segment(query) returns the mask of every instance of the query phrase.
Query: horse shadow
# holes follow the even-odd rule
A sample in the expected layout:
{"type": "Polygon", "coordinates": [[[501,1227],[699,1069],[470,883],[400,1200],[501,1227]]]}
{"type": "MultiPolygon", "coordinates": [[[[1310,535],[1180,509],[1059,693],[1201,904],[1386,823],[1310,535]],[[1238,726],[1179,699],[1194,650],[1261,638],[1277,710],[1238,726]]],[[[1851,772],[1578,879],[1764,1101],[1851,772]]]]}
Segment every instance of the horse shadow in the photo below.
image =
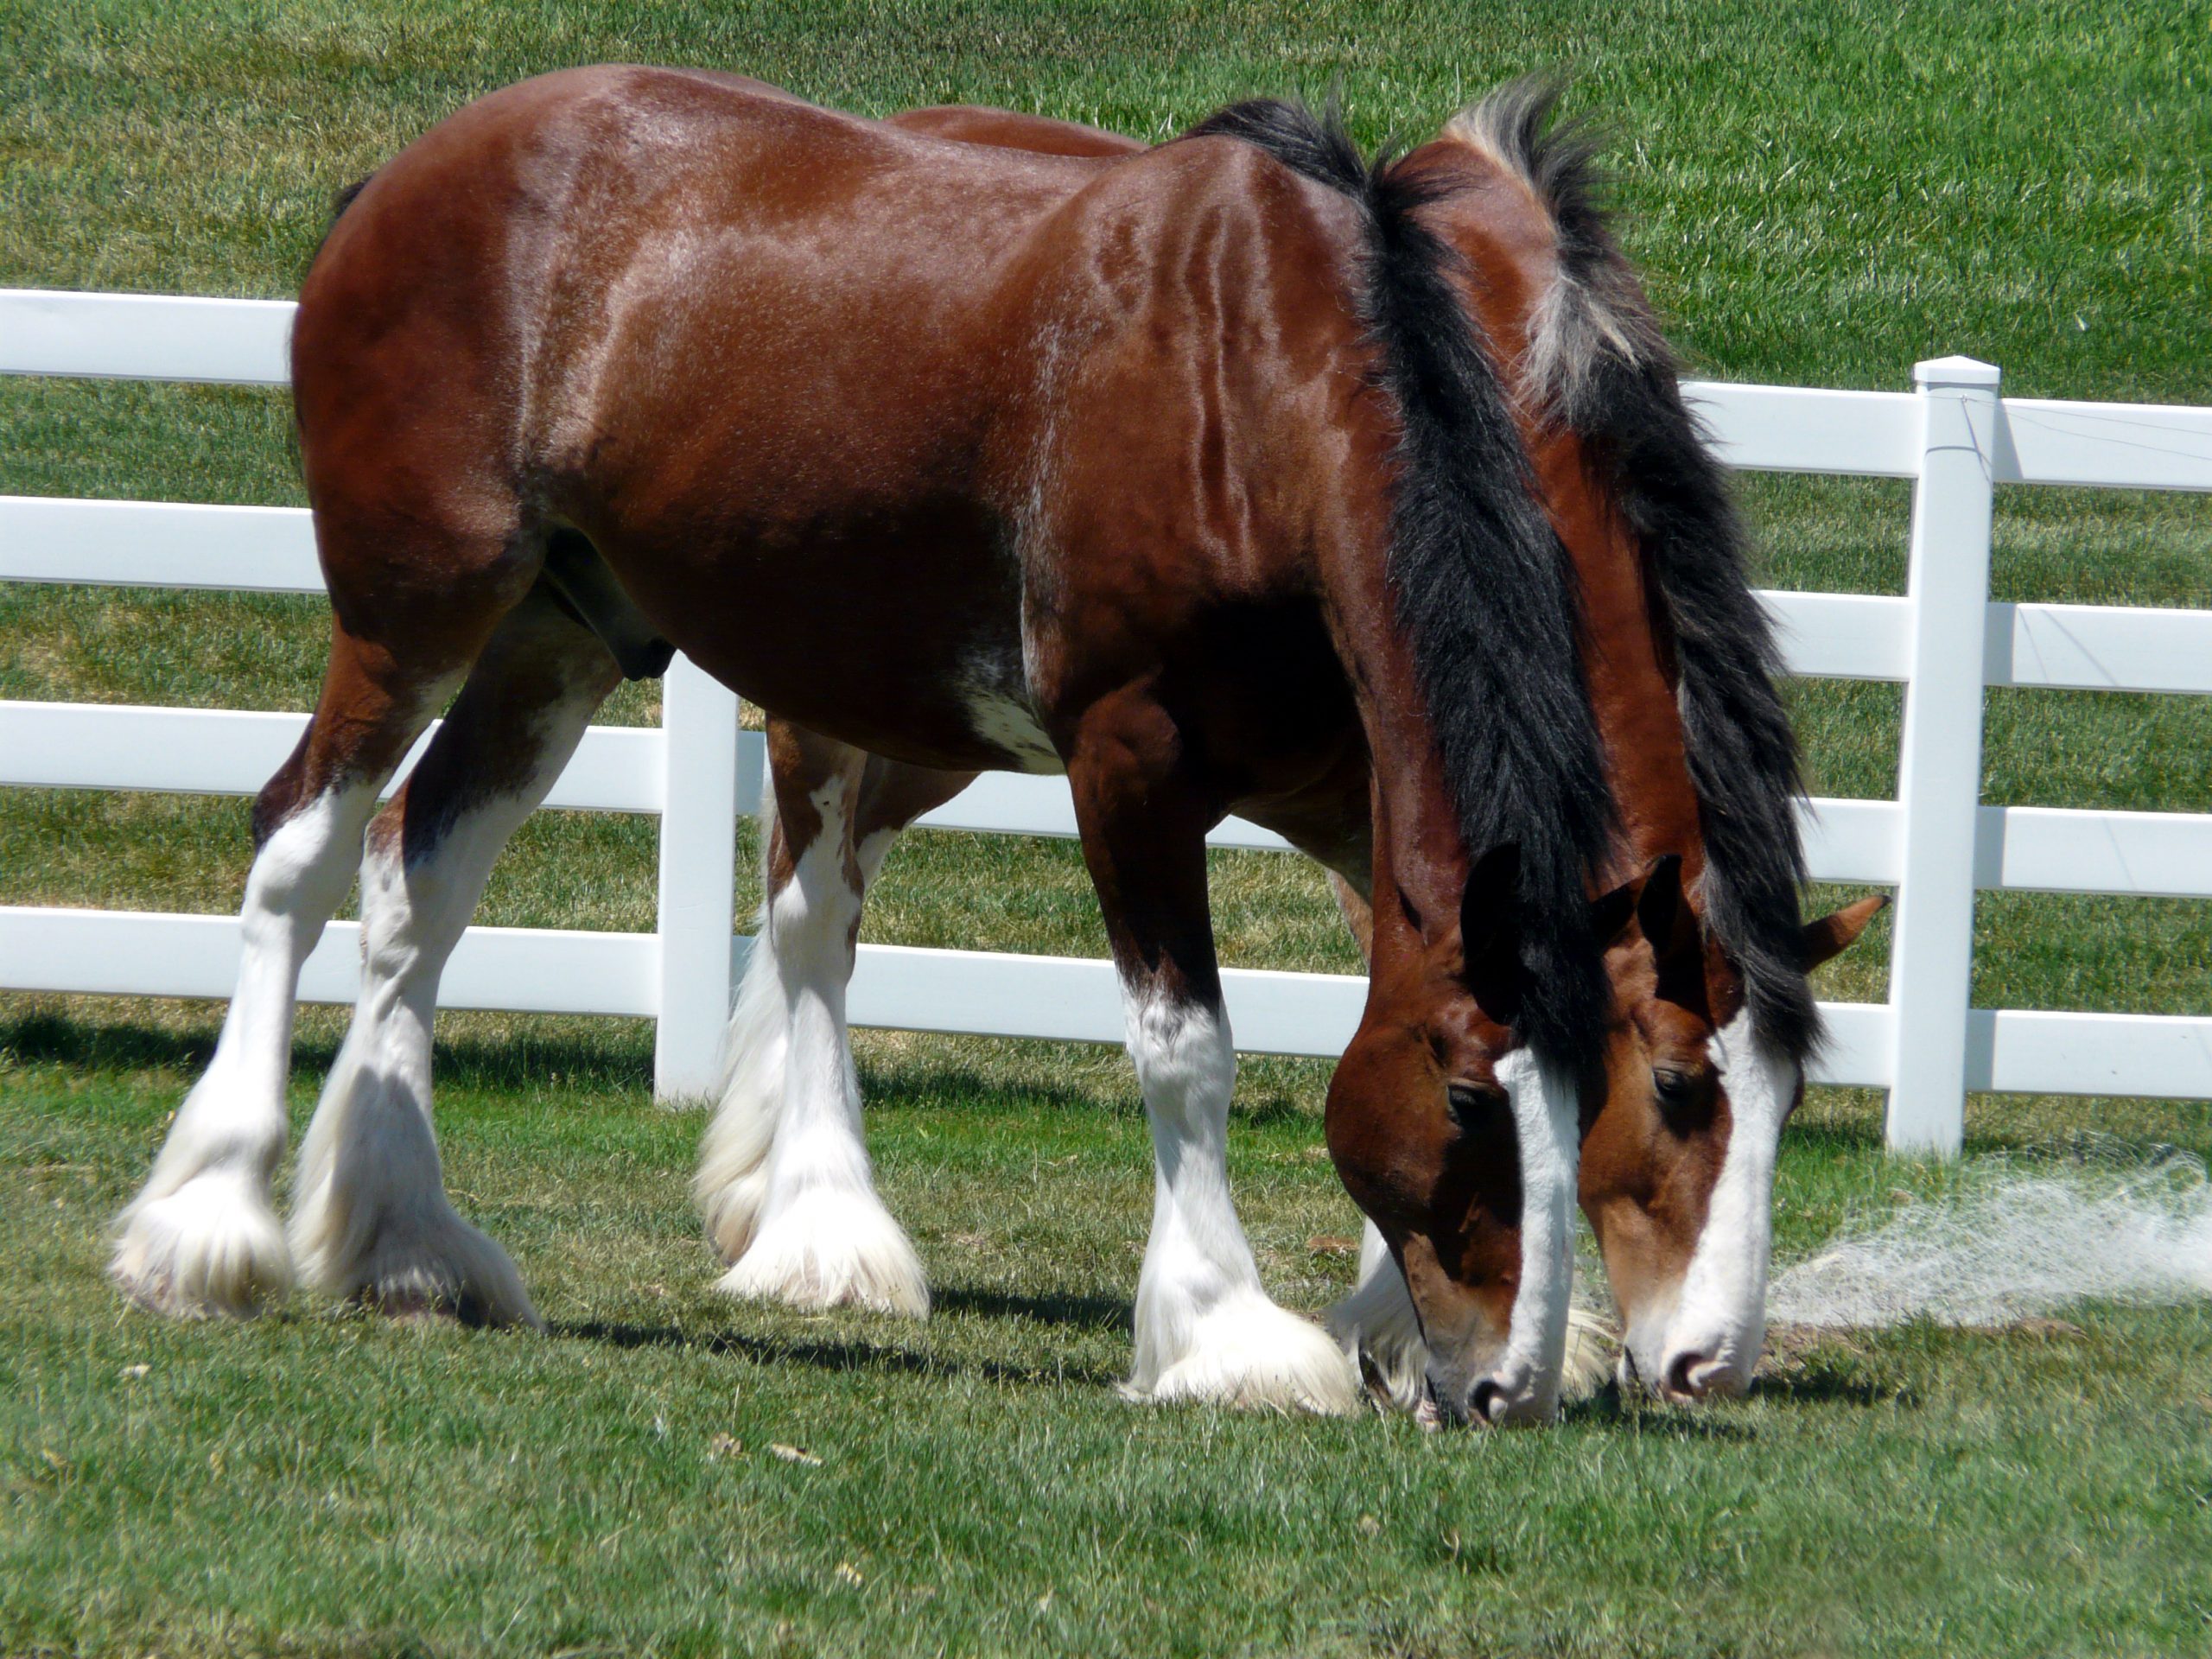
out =
{"type": "Polygon", "coordinates": [[[938,1310],[990,1319],[1019,1320],[1077,1330],[1128,1335],[1134,1332],[1134,1305],[1123,1299],[1067,1293],[1033,1295],[973,1287],[941,1287],[933,1293],[938,1310]]]}
{"type": "MultiPolygon", "coordinates": [[[[1046,1366],[925,1352],[893,1342],[872,1341],[862,1336],[825,1338],[753,1334],[733,1329],[593,1319],[550,1324],[548,1335],[626,1350],[660,1349],[709,1355],[735,1354],[764,1364],[801,1364],[828,1372],[884,1371],[939,1380],[969,1376],[1001,1383],[1109,1387],[1122,1382],[1121,1372],[1083,1361],[1058,1360],[1046,1366]]],[[[1127,1335],[1133,1328],[1133,1306],[1124,1300],[1072,1294],[1033,1295],[950,1286],[934,1292],[938,1313],[1052,1325],[1074,1332],[1127,1335]]]]}

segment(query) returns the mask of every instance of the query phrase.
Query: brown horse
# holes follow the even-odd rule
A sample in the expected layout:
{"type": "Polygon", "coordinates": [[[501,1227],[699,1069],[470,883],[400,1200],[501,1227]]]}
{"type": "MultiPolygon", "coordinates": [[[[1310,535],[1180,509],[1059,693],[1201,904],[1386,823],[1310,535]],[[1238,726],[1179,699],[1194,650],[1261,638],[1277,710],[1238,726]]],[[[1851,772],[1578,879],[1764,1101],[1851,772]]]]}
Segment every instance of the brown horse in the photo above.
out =
{"type": "MultiPolygon", "coordinates": [[[[1102,167],[901,136],[725,76],[621,68],[555,75],[485,99],[432,132],[373,179],[334,229],[303,290],[294,346],[301,445],[334,615],[331,667],[309,734],[258,802],[241,984],[217,1053],[123,1226],[115,1272],[137,1298],[178,1313],[247,1309],[301,1266],[321,1289],[496,1320],[535,1319],[506,1257],[446,1203],[429,1121],[429,1023],[438,973],[500,844],[546,789],[619,671],[651,671],[671,641],[752,698],[852,751],[934,772],[1064,764],[1123,979],[1162,1182],[1139,1305],[1138,1389],[1154,1395],[1341,1404],[1342,1362],[1260,1292],[1219,1166],[1231,1062],[1205,910],[1203,832],[1226,810],[1327,823],[1372,779],[1373,990],[1330,1100],[1332,1151],[1410,1278],[1444,1408],[1491,1417],[1547,1409],[1563,1325],[1563,1275],[1550,1272],[1572,1173],[1575,1079],[1604,1063],[1605,990],[1580,895],[1605,851],[1608,813],[1574,644],[1570,572],[1530,501],[1511,420],[1416,193],[1381,172],[1354,190],[1224,136],[1102,167]],[[297,965],[345,887],[350,842],[363,826],[364,993],[306,1143],[289,1252],[268,1209],[297,965]],[[457,684],[447,726],[393,804],[371,821],[377,787],[457,684]]],[[[902,1240],[868,1186],[842,1038],[842,978],[825,957],[785,981],[785,1102],[756,1253],[796,1264],[803,1283],[866,1282],[902,1240]]],[[[834,888],[798,860],[795,939],[848,952],[834,888]]],[[[843,782],[781,805],[786,824],[849,810],[843,782]]]]}
{"type": "MultiPolygon", "coordinates": [[[[1587,629],[1584,659],[1623,822],[1608,873],[1624,880],[1606,911],[1613,1004],[1604,1104],[1585,1118],[1580,1187],[1628,1319],[1624,1364],[1675,1399],[1740,1389],[1760,1347],[1773,1143],[1800,1084],[1777,1081],[1808,1046],[1802,975],[1853,939],[1883,901],[1871,899],[1795,938],[1794,768],[1789,733],[1771,694],[1771,645],[1744,590],[1734,524],[1671,387],[1673,364],[1634,277],[1591,207],[1591,157],[1571,128],[1547,129],[1554,93],[1526,82],[1486,99],[1402,166],[1438,184],[1433,213],[1465,264],[1465,294],[1514,387],[1547,511],[1577,562],[1587,629]],[[1783,1057],[1738,1071],[1735,1104],[1723,1072],[1748,1049],[1746,979],[1700,917],[1707,896],[1733,906],[1729,930],[1763,970],[1783,1057]],[[1707,883],[1700,790],[1720,798],[1726,879],[1707,883]],[[1683,731],[1694,709],[1707,765],[1692,767],[1683,731]],[[1689,700],[1685,702],[1678,614],[1691,621],[1689,700]]],[[[909,1252],[895,1286],[810,1281],[747,1254],[771,1185],[769,1155],[783,1104],[783,978],[777,958],[797,943],[778,923],[779,902],[823,820],[795,824],[777,808],[849,774],[854,792],[835,831],[849,843],[853,913],[893,839],[912,819],[964,788],[969,779],[849,753],[773,717],[762,938],[731,1033],[723,1103],[708,1135],[696,1192],[734,1292],[818,1302],[850,1299],[917,1309],[925,1296],[909,1252]]],[[[1396,1264],[1371,1224],[1358,1292],[1332,1319],[1402,1404],[1426,1389],[1424,1345],[1396,1264]]],[[[1137,154],[1142,144],[1094,128],[1001,111],[949,106],[890,117],[892,124],[962,141],[1106,159],[1137,154]]],[[[1366,945],[1369,821],[1363,789],[1346,791],[1338,823],[1286,825],[1329,864],[1349,921],[1366,945]]]]}
{"type": "MultiPolygon", "coordinates": [[[[1579,1185],[1625,1319],[1622,1374],[1677,1401],[1742,1391],[1761,1351],[1776,1152],[1820,1032],[1806,974],[1849,944],[1886,901],[1873,897],[1802,926],[1796,904],[1805,874],[1794,808],[1800,793],[1793,735],[1774,685],[1780,656],[1746,578],[1741,537],[1720,471],[1681,400],[1676,364],[1636,278],[1595,207],[1591,150],[1577,129],[1550,124],[1554,92],[1527,81],[1483,99],[1398,167],[1430,192],[1438,230],[1462,256],[1459,289],[1505,368],[1548,514],[1577,566],[1586,629],[1585,665],[1620,819],[1600,882],[1619,882],[1601,903],[1611,998],[1605,1081],[1584,1125],[1579,1185]]],[[[1405,1330],[1389,1260],[1370,1233],[1361,1289],[1336,1317],[1342,1326],[1405,1330]]]]}

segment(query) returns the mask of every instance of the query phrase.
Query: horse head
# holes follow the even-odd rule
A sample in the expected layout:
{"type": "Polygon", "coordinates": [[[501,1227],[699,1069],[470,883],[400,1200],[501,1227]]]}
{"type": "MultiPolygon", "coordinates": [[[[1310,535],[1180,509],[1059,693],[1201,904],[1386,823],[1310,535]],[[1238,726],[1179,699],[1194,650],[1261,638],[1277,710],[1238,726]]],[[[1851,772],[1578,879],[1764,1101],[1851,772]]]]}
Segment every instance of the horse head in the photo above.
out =
{"type": "MultiPolygon", "coordinates": [[[[1619,1376],[1675,1402],[1743,1393],[1763,1345],[1773,1184],[1780,1134],[1803,1095],[1802,1065],[1757,1028],[1740,974],[1700,918],[1682,885],[1681,858],[1670,855],[1599,903],[1614,1002],[1602,1100],[1583,1135],[1579,1197],[1596,1233],[1624,1327],[1619,1376]]],[[[1878,896],[1859,901],[1802,929],[1803,968],[1818,967],[1852,943],[1887,901],[1878,896]]]]}
{"type": "Polygon", "coordinates": [[[1377,909],[1373,971],[1364,1018],[1332,1077],[1325,1118],[1330,1150],[1347,1190],[1379,1230],[1403,1276],[1426,1352],[1425,1395],[1446,1419],[1482,1422],[1542,1421],[1556,1410],[1567,1318],[1579,1079],[1519,1039],[1528,994],[1518,849],[1510,844],[1487,852],[1468,874],[1455,925],[1427,937],[1402,906],[1377,909]]]}

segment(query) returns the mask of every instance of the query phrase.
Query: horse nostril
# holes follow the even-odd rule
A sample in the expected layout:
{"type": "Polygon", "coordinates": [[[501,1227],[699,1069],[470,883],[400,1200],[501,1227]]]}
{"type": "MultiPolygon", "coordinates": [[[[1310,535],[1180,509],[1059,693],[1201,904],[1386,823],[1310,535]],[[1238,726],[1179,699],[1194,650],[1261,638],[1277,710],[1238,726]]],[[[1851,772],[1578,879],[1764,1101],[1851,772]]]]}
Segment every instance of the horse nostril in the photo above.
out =
{"type": "Polygon", "coordinates": [[[1662,1391],[1669,1396],[1692,1399],[1700,1398],[1706,1391],[1703,1382],[1697,1375],[1707,1363],[1707,1356],[1692,1351],[1677,1355],[1666,1366],[1662,1391]]]}
{"type": "Polygon", "coordinates": [[[1495,1421],[1503,1412],[1504,1402],[1504,1391],[1495,1380],[1486,1379],[1476,1386],[1471,1397],[1470,1407],[1471,1414],[1476,1421],[1486,1423],[1495,1421]]]}

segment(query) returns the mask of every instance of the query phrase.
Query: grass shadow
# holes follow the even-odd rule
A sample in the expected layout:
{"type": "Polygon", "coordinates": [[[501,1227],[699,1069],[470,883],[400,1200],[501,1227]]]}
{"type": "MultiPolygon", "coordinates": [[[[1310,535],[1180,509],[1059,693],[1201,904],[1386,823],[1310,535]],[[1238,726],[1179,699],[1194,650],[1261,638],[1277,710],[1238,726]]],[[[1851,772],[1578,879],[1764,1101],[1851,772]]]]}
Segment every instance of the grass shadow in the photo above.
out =
{"type": "Polygon", "coordinates": [[[954,1062],[923,1059],[891,1067],[876,1059],[859,1067],[862,1096],[870,1109],[926,1110],[949,1099],[1011,1109],[1032,1108],[1062,1112],[1131,1116],[1138,1115],[1133,1080],[1129,1090],[1132,1101],[1103,1100],[1095,1093],[1077,1086],[1028,1078],[1012,1083],[993,1078],[974,1066],[954,1062]]]}
{"type": "Polygon", "coordinates": [[[1885,1406],[1910,1410],[1918,1408],[1922,1402],[1910,1389],[1885,1383],[1843,1368],[1820,1366],[1786,1375],[1757,1376],[1753,1382],[1751,1396],[1789,1405],[1840,1405],[1866,1408],[1885,1406]]]}
{"type": "Polygon", "coordinates": [[[1709,1443],[1750,1444],[1758,1438],[1753,1427],[1729,1418],[1626,1397],[1617,1382],[1608,1382],[1592,1395],[1562,1405],[1560,1417],[1562,1424],[1618,1428],[1639,1435],[1709,1443]]]}
{"type": "Polygon", "coordinates": [[[1319,1140],[1322,1125],[1321,1113],[1286,1090],[1273,1090],[1237,1103],[1232,1112],[1232,1122],[1263,1127],[1293,1122],[1310,1126],[1319,1140]]]}

